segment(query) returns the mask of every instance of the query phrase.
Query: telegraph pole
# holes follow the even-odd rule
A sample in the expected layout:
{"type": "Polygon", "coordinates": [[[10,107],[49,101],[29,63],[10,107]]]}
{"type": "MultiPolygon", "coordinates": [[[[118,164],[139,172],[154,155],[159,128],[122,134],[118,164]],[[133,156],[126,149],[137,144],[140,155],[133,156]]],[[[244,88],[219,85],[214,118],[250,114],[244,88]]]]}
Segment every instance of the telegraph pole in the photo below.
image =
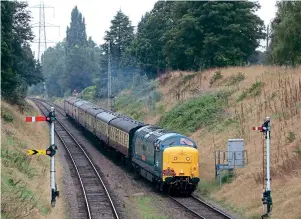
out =
{"type": "MultiPolygon", "coordinates": [[[[34,41],[34,43],[38,43],[38,59],[41,63],[41,51],[42,45],[44,48],[44,52],[47,48],[47,43],[54,43],[51,41],[47,41],[46,38],[46,27],[58,27],[60,26],[51,24],[45,22],[45,8],[53,8],[54,10],[54,7],[45,5],[43,1],[44,0],[42,0],[39,5],[33,6],[30,8],[38,8],[39,10],[39,23],[37,23],[33,24],[33,27],[38,27],[39,29],[39,36],[38,41],[34,41]]],[[[60,35],[60,30],[59,33],[60,35]]]]}
{"type": "Polygon", "coordinates": [[[48,99],[47,90],[46,86],[46,82],[43,82],[44,94],[44,98],[47,99],[48,99]]]}
{"type": "Polygon", "coordinates": [[[266,54],[268,52],[268,48],[269,38],[269,23],[267,26],[267,31],[266,44],[266,54]]]}
{"type": "Polygon", "coordinates": [[[109,39],[108,48],[108,109],[111,110],[112,110],[112,102],[111,97],[112,99],[111,83],[111,47],[110,49],[111,45],[111,41],[109,39]]]}

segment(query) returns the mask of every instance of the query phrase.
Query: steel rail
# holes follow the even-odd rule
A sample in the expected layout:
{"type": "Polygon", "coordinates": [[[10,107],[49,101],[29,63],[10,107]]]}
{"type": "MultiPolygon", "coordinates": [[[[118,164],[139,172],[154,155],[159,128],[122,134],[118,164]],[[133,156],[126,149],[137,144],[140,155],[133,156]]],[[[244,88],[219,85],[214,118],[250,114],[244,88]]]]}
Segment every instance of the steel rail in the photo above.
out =
{"type": "Polygon", "coordinates": [[[191,196],[184,199],[187,201],[192,201],[192,200],[203,206],[204,206],[208,209],[210,209],[206,212],[210,211],[217,215],[215,216],[213,217],[207,217],[202,214],[205,211],[201,211],[202,213],[196,211],[192,209],[191,208],[191,203],[186,203],[186,204],[181,201],[176,197],[169,196],[170,200],[171,199],[179,205],[184,208],[189,212],[196,216],[197,218],[206,219],[216,218],[216,216],[219,218],[228,219],[233,219],[233,218],[221,211],[215,207],[207,203],[192,195],[191,196]]]}

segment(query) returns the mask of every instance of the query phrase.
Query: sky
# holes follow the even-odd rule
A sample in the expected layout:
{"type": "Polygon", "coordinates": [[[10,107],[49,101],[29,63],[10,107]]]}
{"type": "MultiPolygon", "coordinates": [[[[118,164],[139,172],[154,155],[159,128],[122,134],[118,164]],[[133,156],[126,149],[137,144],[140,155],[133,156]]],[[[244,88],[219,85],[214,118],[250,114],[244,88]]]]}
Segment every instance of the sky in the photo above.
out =
{"type": "MultiPolygon", "coordinates": [[[[44,0],[45,10],[45,19],[46,25],[50,24],[60,26],[58,27],[46,27],[46,40],[54,43],[47,43],[47,47],[52,46],[63,39],[66,35],[66,28],[70,23],[72,10],[76,5],[85,18],[86,22],[86,28],[87,36],[91,36],[94,41],[98,44],[104,43],[103,36],[104,38],[105,31],[109,29],[110,23],[117,11],[121,9],[131,20],[133,26],[137,26],[137,25],[141,18],[146,12],[151,10],[157,0],[44,0]]],[[[272,20],[276,12],[276,0],[259,0],[261,8],[256,14],[264,21],[266,25],[272,20]]],[[[39,21],[39,9],[33,6],[39,6],[41,0],[27,0],[30,8],[32,17],[33,17],[32,22],[33,26],[37,25],[39,21]]],[[[33,31],[35,35],[35,41],[38,42],[39,31],[39,27],[34,27],[33,31]]],[[[32,43],[32,48],[35,53],[37,59],[38,43],[32,43]]],[[[44,45],[41,49],[42,53],[45,50],[44,45]]],[[[260,45],[264,45],[263,41],[260,45]]]]}

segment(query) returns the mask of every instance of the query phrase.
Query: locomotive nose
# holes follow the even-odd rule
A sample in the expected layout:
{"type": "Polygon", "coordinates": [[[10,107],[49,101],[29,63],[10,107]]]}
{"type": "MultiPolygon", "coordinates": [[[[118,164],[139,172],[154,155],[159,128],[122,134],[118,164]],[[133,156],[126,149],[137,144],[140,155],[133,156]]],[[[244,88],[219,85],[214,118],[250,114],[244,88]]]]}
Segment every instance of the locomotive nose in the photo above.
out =
{"type": "Polygon", "coordinates": [[[174,146],[164,150],[163,157],[163,177],[171,176],[176,177],[188,177],[192,178],[199,177],[198,153],[198,150],[192,147],[180,146],[174,146]]]}

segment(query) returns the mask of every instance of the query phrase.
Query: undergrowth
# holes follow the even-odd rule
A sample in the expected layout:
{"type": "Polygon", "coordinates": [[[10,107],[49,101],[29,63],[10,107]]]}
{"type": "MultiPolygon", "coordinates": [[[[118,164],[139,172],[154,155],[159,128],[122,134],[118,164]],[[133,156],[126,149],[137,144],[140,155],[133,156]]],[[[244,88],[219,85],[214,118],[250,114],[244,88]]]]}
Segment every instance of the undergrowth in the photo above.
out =
{"type": "Polygon", "coordinates": [[[227,105],[227,101],[230,94],[230,92],[217,92],[219,93],[203,95],[201,97],[188,100],[187,102],[181,103],[177,105],[170,111],[165,114],[160,120],[157,125],[183,134],[187,135],[195,131],[200,128],[207,127],[211,127],[216,124],[220,122],[220,120],[224,118],[224,109],[227,105]]]}
{"type": "Polygon", "coordinates": [[[244,73],[240,72],[235,75],[230,76],[226,81],[226,82],[228,86],[232,86],[236,84],[237,84],[245,79],[245,77],[244,73]]]}
{"type": "Polygon", "coordinates": [[[237,100],[238,102],[250,97],[256,97],[260,95],[261,95],[261,91],[264,85],[264,83],[260,81],[257,81],[253,83],[250,88],[247,89],[243,91],[241,95],[239,96],[237,100]]]}
{"type": "Polygon", "coordinates": [[[223,75],[222,75],[220,70],[219,70],[215,72],[212,77],[210,81],[210,85],[212,86],[215,82],[223,78],[223,75]]]}

